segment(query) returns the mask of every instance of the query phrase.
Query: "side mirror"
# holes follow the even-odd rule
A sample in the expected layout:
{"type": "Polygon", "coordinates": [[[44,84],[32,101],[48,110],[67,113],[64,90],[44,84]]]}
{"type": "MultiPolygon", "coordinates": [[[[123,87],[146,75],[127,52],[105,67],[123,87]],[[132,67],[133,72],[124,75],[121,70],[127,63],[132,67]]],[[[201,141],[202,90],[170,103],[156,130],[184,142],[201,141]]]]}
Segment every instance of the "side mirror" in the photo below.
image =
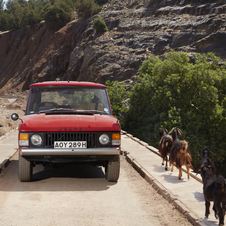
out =
{"type": "Polygon", "coordinates": [[[17,113],[13,113],[11,116],[11,119],[14,121],[18,120],[19,118],[23,124],[23,122],[22,119],[20,119],[18,114],[17,113]]]}
{"type": "Polygon", "coordinates": [[[122,111],[122,113],[121,111],[119,115],[120,117],[120,118],[124,119],[126,116],[126,112],[122,111]]]}
{"type": "Polygon", "coordinates": [[[17,113],[13,113],[11,116],[11,119],[15,121],[19,119],[19,117],[17,113]]]}

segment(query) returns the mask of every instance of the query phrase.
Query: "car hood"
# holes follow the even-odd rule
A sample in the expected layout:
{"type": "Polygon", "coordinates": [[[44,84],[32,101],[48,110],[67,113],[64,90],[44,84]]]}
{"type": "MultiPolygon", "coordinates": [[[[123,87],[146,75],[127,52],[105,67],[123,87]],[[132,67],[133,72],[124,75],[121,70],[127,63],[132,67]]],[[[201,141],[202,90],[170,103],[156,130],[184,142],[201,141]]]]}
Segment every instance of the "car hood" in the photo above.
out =
{"type": "Polygon", "coordinates": [[[88,131],[120,131],[120,126],[118,121],[115,117],[110,115],[94,114],[78,114],[80,115],[74,114],[65,114],[61,115],[57,114],[56,115],[52,114],[49,115],[44,113],[29,115],[25,115],[22,119],[19,129],[20,131],[33,132],[44,132],[46,131],[59,132],[88,131]]]}

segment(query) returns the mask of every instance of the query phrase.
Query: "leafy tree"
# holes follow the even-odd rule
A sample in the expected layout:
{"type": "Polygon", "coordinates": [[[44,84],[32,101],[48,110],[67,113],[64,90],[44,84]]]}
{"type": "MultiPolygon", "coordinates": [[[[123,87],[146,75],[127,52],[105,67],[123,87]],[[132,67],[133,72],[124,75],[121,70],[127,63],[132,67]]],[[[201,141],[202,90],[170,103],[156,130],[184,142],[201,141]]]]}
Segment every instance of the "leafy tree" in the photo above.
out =
{"type": "Polygon", "coordinates": [[[125,87],[125,83],[116,81],[113,82],[107,81],[106,84],[112,107],[113,115],[118,118],[120,122],[122,127],[124,126],[124,120],[120,118],[120,113],[123,112],[127,112],[129,108],[128,104],[128,100],[130,95],[130,92],[127,91],[125,87]]]}
{"type": "Polygon", "coordinates": [[[107,0],[95,0],[95,1],[98,5],[102,5],[107,3],[109,1],[107,0]]]}
{"type": "Polygon", "coordinates": [[[42,8],[47,4],[47,2],[42,0],[31,0],[27,1],[19,0],[8,0],[6,4],[6,9],[2,10],[1,9],[0,18],[0,30],[2,31],[6,30],[17,29],[21,27],[24,27],[28,25],[32,25],[41,21],[44,18],[41,15],[42,8]]]}
{"type": "Polygon", "coordinates": [[[66,2],[62,0],[58,1],[53,5],[48,8],[44,18],[47,24],[47,27],[50,29],[58,29],[62,27],[68,22],[70,21],[73,8],[71,8],[69,4],[66,4],[66,2]]]}
{"type": "Polygon", "coordinates": [[[71,17],[73,11],[76,10],[80,16],[89,17],[97,13],[102,9],[101,5],[107,2],[107,0],[49,0],[8,0],[4,6],[4,0],[0,0],[0,31],[15,29],[38,23],[42,20],[47,20],[47,26],[52,29],[57,29],[63,26],[70,21],[71,17]]]}
{"type": "Polygon", "coordinates": [[[0,13],[1,15],[1,10],[5,9],[4,8],[5,3],[4,2],[3,0],[0,0],[0,13]]]}
{"type": "Polygon", "coordinates": [[[86,17],[90,17],[100,12],[102,8],[101,6],[96,3],[95,4],[95,0],[78,0],[77,4],[76,5],[76,10],[78,14],[78,15],[86,17]]]}
{"type": "Polygon", "coordinates": [[[6,31],[8,29],[9,25],[8,26],[9,21],[8,20],[8,16],[3,12],[1,13],[0,14],[0,31],[6,31]]]}
{"type": "Polygon", "coordinates": [[[130,100],[130,108],[127,115],[125,123],[126,130],[136,136],[152,144],[157,147],[159,137],[158,132],[160,128],[166,128],[169,130],[174,127],[179,127],[183,133],[182,139],[186,139],[189,143],[191,149],[194,165],[200,162],[199,152],[204,148],[208,147],[216,154],[215,159],[216,164],[220,167],[226,159],[226,155],[224,138],[224,129],[226,125],[226,114],[225,110],[226,104],[226,72],[225,68],[218,65],[220,59],[211,53],[205,54],[195,54],[196,61],[194,65],[190,63],[186,53],[172,51],[166,55],[164,60],[154,57],[149,58],[141,65],[138,81],[135,85],[130,100]]]}

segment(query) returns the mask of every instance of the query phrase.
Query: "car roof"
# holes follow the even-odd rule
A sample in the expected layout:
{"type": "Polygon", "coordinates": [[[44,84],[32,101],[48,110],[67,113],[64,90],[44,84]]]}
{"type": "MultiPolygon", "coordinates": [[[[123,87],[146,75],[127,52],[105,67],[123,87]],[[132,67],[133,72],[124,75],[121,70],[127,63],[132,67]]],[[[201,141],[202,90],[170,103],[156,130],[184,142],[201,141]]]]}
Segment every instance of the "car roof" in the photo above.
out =
{"type": "Polygon", "coordinates": [[[86,82],[70,81],[45,81],[47,82],[43,82],[35,83],[31,85],[30,86],[30,87],[43,86],[82,86],[95,87],[99,87],[106,88],[106,86],[102,84],[90,82],[86,82]]]}

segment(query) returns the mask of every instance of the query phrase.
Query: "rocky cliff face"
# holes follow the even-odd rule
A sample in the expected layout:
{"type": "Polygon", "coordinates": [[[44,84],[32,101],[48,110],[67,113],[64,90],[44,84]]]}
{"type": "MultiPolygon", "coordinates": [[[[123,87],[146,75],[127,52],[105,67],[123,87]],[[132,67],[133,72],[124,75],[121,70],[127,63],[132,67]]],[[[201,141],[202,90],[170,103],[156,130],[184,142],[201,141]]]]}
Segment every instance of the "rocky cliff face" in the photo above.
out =
{"type": "Polygon", "coordinates": [[[87,20],[80,19],[75,16],[71,22],[58,31],[54,32],[48,31],[44,22],[32,27],[27,27],[16,31],[12,31],[0,34],[0,88],[2,92],[17,90],[25,90],[29,88],[29,84],[39,81],[52,80],[58,78],[61,80],[66,80],[91,81],[103,83],[107,80],[123,80],[132,79],[138,74],[138,70],[144,60],[149,56],[155,56],[163,54],[171,49],[178,51],[185,51],[190,55],[194,52],[204,53],[209,52],[213,52],[224,60],[226,59],[226,5],[223,1],[213,2],[185,0],[165,0],[161,1],[153,0],[126,0],[122,1],[114,0],[109,0],[109,3],[103,6],[103,10],[97,15],[87,20]],[[93,28],[93,19],[99,16],[105,20],[109,30],[103,34],[97,34],[93,28]]]}

